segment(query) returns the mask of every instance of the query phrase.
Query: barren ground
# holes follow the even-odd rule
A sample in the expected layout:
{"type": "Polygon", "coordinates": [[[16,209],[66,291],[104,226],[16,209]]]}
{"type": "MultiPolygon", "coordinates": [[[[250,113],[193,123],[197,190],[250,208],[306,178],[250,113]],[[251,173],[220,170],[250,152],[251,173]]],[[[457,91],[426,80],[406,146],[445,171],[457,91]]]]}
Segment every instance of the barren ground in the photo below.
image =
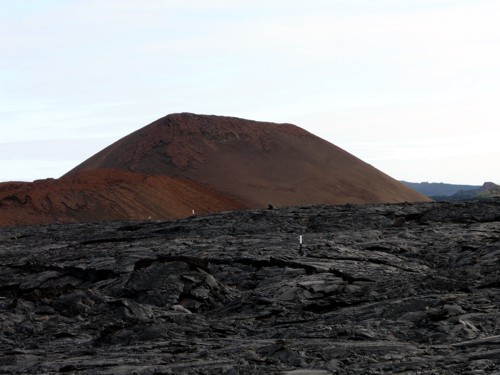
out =
{"type": "Polygon", "coordinates": [[[273,374],[483,374],[500,373],[500,202],[449,203],[436,203],[348,206],[315,206],[231,212],[188,218],[180,221],[120,222],[37,226],[0,229],[0,370],[2,374],[50,373],[99,374],[273,374]],[[304,241],[300,254],[299,235],[304,241]]]}

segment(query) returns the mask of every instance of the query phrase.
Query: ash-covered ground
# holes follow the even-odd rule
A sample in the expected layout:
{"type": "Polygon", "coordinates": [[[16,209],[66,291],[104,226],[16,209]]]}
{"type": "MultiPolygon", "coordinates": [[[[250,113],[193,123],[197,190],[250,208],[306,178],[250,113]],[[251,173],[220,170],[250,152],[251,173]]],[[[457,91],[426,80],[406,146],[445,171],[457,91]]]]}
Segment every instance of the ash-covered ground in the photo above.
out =
{"type": "Polygon", "coordinates": [[[487,202],[298,207],[225,213],[189,218],[175,222],[121,222],[27,227],[0,229],[0,374],[61,373],[98,374],[492,374],[500,371],[500,202],[487,202]],[[298,244],[300,235],[304,238],[301,252],[298,244]]]}

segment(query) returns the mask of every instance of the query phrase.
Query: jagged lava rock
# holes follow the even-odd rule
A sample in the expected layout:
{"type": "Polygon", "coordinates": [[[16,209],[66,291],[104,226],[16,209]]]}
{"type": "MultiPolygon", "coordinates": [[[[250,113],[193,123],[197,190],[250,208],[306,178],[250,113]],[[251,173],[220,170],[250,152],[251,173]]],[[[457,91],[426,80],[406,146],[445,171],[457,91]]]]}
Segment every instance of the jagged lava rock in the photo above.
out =
{"type": "Polygon", "coordinates": [[[190,217],[179,221],[111,222],[0,228],[0,367],[2,373],[155,374],[280,374],[390,374],[483,374],[498,373],[500,357],[500,201],[482,202],[288,207],[274,210],[251,210],[190,217]],[[303,255],[299,254],[299,235],[303,236],[303,255]]]}

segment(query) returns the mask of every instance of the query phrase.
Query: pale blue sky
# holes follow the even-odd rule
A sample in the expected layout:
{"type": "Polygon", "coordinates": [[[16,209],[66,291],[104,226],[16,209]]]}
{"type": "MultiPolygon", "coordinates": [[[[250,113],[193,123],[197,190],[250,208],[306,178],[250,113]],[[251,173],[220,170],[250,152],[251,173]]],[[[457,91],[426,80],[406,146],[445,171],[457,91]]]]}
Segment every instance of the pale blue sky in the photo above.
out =
{"type": "Polygon", "coordinates": [[[235,116],[257,120],[294,123],[341,147],[397,179],[478,184],[487,180],[500,183],[500,113],[500,3],[496,0],[276,0],[221,0],[217,1],[175,0],[62,0],[58,1],[0,0],[0,181],[58,177],[85,159],[116,140],[168,113],[189,112],[235,116]]]}

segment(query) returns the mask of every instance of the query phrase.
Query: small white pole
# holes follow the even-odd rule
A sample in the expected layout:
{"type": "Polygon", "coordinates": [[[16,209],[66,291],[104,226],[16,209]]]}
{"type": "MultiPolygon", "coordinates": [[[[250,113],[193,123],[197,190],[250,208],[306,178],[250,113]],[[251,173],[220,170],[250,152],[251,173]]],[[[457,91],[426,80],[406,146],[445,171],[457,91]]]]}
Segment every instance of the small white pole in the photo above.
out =
{"type": "Polygon", "coordinates": [[[196,210],[192,209],[192,216],[195,216],[195,211],[196,210]]]}
{"type": "Polygon", "coordinates": [[[300,255],[304,255],[303,249],[302,247],[303,241],[303,237],[301,234],[299,237],[299,253],[300,255]]]}

